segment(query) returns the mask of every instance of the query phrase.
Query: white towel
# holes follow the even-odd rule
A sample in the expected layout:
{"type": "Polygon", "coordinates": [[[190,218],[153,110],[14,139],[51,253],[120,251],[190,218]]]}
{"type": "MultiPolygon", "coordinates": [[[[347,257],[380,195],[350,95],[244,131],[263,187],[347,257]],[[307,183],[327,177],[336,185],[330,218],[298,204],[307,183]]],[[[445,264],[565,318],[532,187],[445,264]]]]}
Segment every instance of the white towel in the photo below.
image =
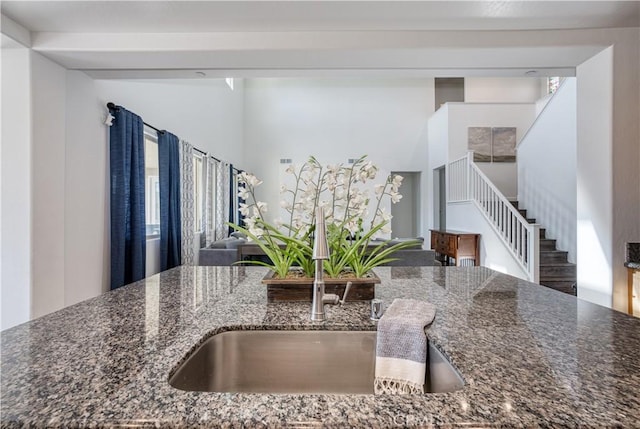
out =
{"type": "Polygon", "coordinates": [[[424,327],[431,323],[435,316],[435,306],[431,303],[409,299],[395,299],[378,322],[377,335],[375,374],[374,393],[379,394],[407,394],[424,393],[424,387],[426,371],[427,343],[424,327]]]}

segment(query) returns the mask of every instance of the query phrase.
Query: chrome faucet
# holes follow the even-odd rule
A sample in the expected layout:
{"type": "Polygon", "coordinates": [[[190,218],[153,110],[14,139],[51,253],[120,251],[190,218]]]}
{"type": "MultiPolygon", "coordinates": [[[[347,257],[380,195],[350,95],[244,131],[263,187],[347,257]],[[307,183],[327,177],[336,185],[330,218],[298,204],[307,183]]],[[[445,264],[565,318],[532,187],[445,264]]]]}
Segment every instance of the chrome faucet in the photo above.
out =
{"type": "Polygon", "coordinates": [[[323,208],[318,208],[316,214],[316,222],[313,251],[313,258],[316,264],[315,271],[315,278],[313,286],[313,297],[311,315],[311,321],[325,321],[326,317],[324,309],[325,304],[344,304],[352,282],[347,282],[342,300],[335,294],[325,294],[325,289],[323,265],[323,261],[329,258],[329,250],[326,233],[325,221],[323,208]]]}

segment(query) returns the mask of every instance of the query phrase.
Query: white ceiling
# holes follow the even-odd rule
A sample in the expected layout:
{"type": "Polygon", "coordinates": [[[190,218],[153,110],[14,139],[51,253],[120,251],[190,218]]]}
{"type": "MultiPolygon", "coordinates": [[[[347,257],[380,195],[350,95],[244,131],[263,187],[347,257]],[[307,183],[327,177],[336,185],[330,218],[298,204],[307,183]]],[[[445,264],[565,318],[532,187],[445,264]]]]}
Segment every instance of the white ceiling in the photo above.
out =
{"type": "Polygon", "coordinates": [[[208,32],[231,31],[348,31],[429,30],[505,30],[594,28],[639,26],[639,1],[352,1],[133,1],[21,1],[3,0],[0,6],[2,13],[33,32],[98,32],[102,33],[125,32],[208,32]]]}
{"type": "Polygon", "coordinates": [[[68,68],[83,70],[96,78],[200,78],[195,72],[203,72],[209,77],[234,76],[238,77],[332,75],[355,76],[372,73],[397,76],[522,76],[529,70],[537,70],[539,75],[573,75],[576,66],[603,48],[583,42],[569,47],[558,45],[558,41],[526,38],[513,42],[514,33],[500,33],[507,30],[589,29],[640,26],[640,1],[269,1],[23,1],[1,0],[0,9],[4,17],[2,32],[6,34],[22,29],[21,36],[35,50],[68,68]]]}

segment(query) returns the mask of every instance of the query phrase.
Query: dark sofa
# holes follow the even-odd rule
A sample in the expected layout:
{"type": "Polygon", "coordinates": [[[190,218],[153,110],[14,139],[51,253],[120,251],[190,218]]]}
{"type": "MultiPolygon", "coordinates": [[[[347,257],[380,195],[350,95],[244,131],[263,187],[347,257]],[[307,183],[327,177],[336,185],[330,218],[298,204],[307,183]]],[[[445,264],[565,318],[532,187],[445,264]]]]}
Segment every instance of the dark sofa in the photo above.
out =
{"type": "MultiPolygon", "coordinates": [[[[200,249],[199,254],[199,265],[204,266],[229,266],[240,260],[240,254],[238,247],[249,242],[239,234],[234,232],[234,236],[214,242],[210,247],[200,249]]],[[[423,249],[422,244],[418,244],[414,247],[408,248],[396,251],[390,256],[397,259],[386,264],[388,266],[428,266],[441,265],[435,259],[435,251],[427,249],[423,249]]],[[[399,241],[414,240],[417,239],[397,239],[389,241],[389,244],[393,244],[399,241]]],[[[422,242],[423,238],[417,238],[422,242]]],[[[372,245],[378,244],[373,241],[372,245]]]]}

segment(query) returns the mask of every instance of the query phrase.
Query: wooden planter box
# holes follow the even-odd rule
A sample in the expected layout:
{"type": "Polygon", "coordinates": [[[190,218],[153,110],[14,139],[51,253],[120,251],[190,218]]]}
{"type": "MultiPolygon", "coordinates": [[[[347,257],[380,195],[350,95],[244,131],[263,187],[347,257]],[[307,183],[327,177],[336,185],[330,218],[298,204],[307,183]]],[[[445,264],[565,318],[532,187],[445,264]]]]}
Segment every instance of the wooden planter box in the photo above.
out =
{"type": "MultiPolygon", "coordinates": [[[[314,278],[304,278],[274,279],[274,272],[270,270],[261,282],[267,286],[267,296],[268,302],[289,302],[293,301],[304,302],[312,302],[312,296],[314,278]]],[[[380,279],[375,273],[370,272],[368,277],[360,278],[331,278],[325,277],[325,293],[332,293],[337,295],[342,298],[347,282],[351,281],[352,285],[347,297],[347,301],[367,301],[375,298],[375,284],[380,283],[380,279]]]]}

